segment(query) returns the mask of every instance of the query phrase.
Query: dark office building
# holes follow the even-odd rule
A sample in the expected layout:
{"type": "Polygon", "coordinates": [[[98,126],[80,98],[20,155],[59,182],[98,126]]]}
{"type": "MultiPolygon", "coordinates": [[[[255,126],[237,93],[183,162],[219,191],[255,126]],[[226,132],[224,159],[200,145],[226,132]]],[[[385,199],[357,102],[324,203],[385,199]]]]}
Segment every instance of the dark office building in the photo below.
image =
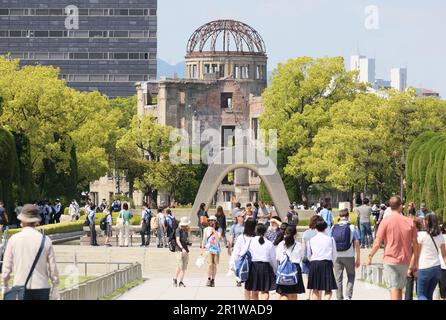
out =
{"type": "Polygon", "coordinates": [[[31,65],[39,64],[60,67],[61,77],[67,80],[69,86],[82,91],[98,91],[111,97],[135,95],[135,82],[155,80],[157,71],[157,0],[0,0],[0,55],[9,54],[14,58],[21,58],[22,64],[31,65]]]}

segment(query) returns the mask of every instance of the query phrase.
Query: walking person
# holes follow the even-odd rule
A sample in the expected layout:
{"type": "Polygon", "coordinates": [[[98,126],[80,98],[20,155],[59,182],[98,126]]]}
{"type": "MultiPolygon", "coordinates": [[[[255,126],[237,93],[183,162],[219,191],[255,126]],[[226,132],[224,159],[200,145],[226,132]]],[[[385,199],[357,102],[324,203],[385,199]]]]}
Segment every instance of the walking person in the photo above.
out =
{"type": "Polygon", "coordinates": [[[21,221],[22,231],[14,235],[9,239],[4,256],[2,274],[2,278],[4,289],[4,298],[10,300],[16,300],[17,298],[13,291],[10,291],[8,282],[12,274],[14,275],[13,287],[25,286],[26,290],[24,295],[23,300],[49,300],[50,296],[50,280],[53,287],[57,287],[59,282],[59,275],[52,243],[51,239],[43,235],[35,229],[41,221],[39,210],[35,205],[26,204],[17,218],[21,221]]]}
{"type": "Polygon", "coordinates": [[[119,246],[122,247],[129,247],[129,238],[130,226],[130,222],[133,217],[133,216],[129,210],[129,206],[127,202],[125,202],[122,206],[123,210],[119,213],[119,219],[121,219],[122,223],[120,224],[119,233],[119,246]]]}
{"type": "Polygon", "coordinates": [[[9,223],[8,216],[4,207],[4,204],[1,200],[0,202],[0,231],[3,232],[5,231],[8,224],[9,223]]]}
{"type": "Polygon", "coordinates": [[[163,212],[163,211],[162,207],[158,208],[158,213],[156,217],[155,218],[158,222],[158,226],[155,231],[156,233],[156,240],[157,248],[162,248],[167,246],[165,235],[165,216],[163,212]]]}
{"type": "Polygon", "coordinates": [[[46,225],[50,224],[51,220],[52,213],[52,209],[50,204],[51,204],[49,200],[46,200],[44,206],[45,226],[46,225]]]}
{"type": "Polygon", "coordinates": [[[310,261],[311,261],[307,288],[313,290],[312,295],[312,300],[322,300],[322,291],[325,291],[325,296],[327,300],[331,299],[333,290],[337,290],[336,280],[333,271],[333,264],[337,257],[336,245],[335,240],[326,233],[327,227],[327,223],[322,219],[318,219],[316,222],[315,229],[317,230],[317,234],[309,240],[310,261]]]}
{"type": "Polygon", "coordinates": [[[335,276],[338,289],[337,290],[337,300],[344,300],[343,281],[343,273],[345,268],[348,281],[347,280],[346,296],[345,300],[352,300],[353,296],[353,292],[356,273],[355,269],[360,268],[360,238],[359,233],[355,225],[351,225],[349,221],[349,209],[343,209],[339,215],[340,219],[339,223],[332,228],[330,234],[334,239],[336,244],[337,256],[334,264],[335,276]]]}
{"type": "Polygon", "coordinates": [[[142,216],[141,221],[141,229],[140,233],[141,237],[141,247],[148,247],[150,244],[151,228],[151,224],[152,214],[147,203],[145,202],[144,201],[141,216],[142,216]],[[147,235],[147,240],[146,238],[147,235]]]}
{"type": "Polygon", "coordinates": [[[203,230],[207,225],[207,220],[209,217],[208,213],[206,210],[206,204],[201,202],[200,207],[197,213],[198,221],[198,228],[199,232],[200,244],[203,240],[203,230]]]}
{"type": "MultiPolygon", "coordinates": [[[[310,258],[309,242],[313,237],[317,235],[316,224],[318,220],[323,220],[319,215],[315,215],[310,218],[309,225],[309,229],[306,230],[302,236],[303,252],[304,255],[302,261],[302,272],[306,279],[307,285],[308,289],[308,277],[310,270],[311,263],[310,258]]],[[[308,291],[308,296],[307,300],[310,300],[312,296],[312,291],[310,288],[308,291]]]]}
{"type": "Polygon", "coordinates": [[[276,258],[281,266],[288,259],[296,267],[297,273],[296,277],[297,279],[297,283],[292,285],[285,285],[277,284],[276,292],[280,295],[280,300],[298,300],[298,294],[305,294],[305,289],[303,281],[302,272],[300,264],[302,260],[303,256],[303,249],[300,243],[295,240],[295,237],[297,233],[296,225],[291,224],[286,228],[284,240],[277,245],[276,254],[276,258]]]}
{"type": "Polygon", "coordinates": [[[54,216],[54,223],[60,223],[60,219],[64,209],[59,199],[57,199],[54,206],[55,213],[54,216]]]}
{"type": "Polygon", "coordinates": [[[438,223],[438,218],[435,214],[431,213],[425,216],[424,221],[425,230],[418,233],[419,256],[418,268],[417,291],[418,300],[433,300],[433,294],[441,278],[441,259],[446,260],[446,255],[445,240],[438,223]]]}
{"type": "Polygon", "coordinates": [[[251,203],[247,203],[249,204],[246,204],[245,213],[245,220],[251,218],[253,218],[257,223],[257,216],[253,210],[252,208],[252,204],[251,203]]]}
{"type": "Polygon", "coordinates": [[[222,206],[219,206],[216,213],[217,223],[222,230],[222,232],[221,236],[222,242],[225,246],[227,249],[228,247],[228,242],[226,236],[226,231],[227,225],[226,216],[225,214],[222,206]]]}
{"type": "MultiPolygon", "coordinates": [[[[414,290],[416,295],[416,289],[415,291],[417,280],[417,273],[412,271],[413,272],[408,272],[408,274],[406,278],[406,284],[405,291],[404,300],[411,301],[414,299],[414,290]]],[[[408,217],[414,221],[416,229],[418,234],[425,229],[424,225],[424,221],[416,218],[415,215],[412,217],[408,217]]]]}
{"type": "Polygon", "coordinates": [[[107,246],[111,247],[112,246],[110,242],[111,242],[112,236],[113,221],[112,216],[112,210],[111,206],[109,206],[104,209],[105,215],[105,222],[106,226],[105,231],[105,240],[104,245],[107,246]]]}
{"type": "Polygon", "coordinates": [[[239,236],[243,234],[244,232],[245,224],[245,220],[244,216],[243,211],[239,211],[235,217],[234,215],[235,222],[231,227],[229,233],[229,254],[232,255],[232,251],[239,236]]]}
{"type": "Polygon", "coordinates": [[[416,216],[416,211],[414,202],[409,202],[407,212],[409,218],[415,218],[416,216]]]}
{"type": "Polygon", "coordinates": [[[360,228],[361,232],[361,248],[370,248],[373,243],[373,237],[370,219],[372,214],[372,209],[369,205],[369,198],[364,198],[361,206],[355,208],[354,210],[357,214],[357,219],[359,219],[360,228]]]}
{"type": "Polygon", "coordinates": [[[429,213],[428,211],[425,203],[422,203],[420,206],[420,210],[416,212],[416,217],[420,219],[424,219],[427,214],[429,213]]]}
{"type": "Polygon", "coordinates": [[[295,209],[295,207],[292,203],[289,207],[289,211],[287,213],[287,221],[289,225],[293,224],[296,226],[297,226],[299,222],[299,218],[298,213],[295,209]]]}
{"type": "Polygon", "coordinates": [[[280,227],[282,224],[280,217],[273,217],[269,222],[269,226],[265,235],[265,238],[274,243],[281,232],[281,228],[280,227]]]}
{"type": "MultiPolygon", "coordinates": [[[[441,259],[441,275],[439,284],[440,290],[440,296],[442,300],[446,300],[446,258],[445,260],[442,256],[441,259]]],[[[446,223],[443,223],[441,227],[441,231],[446,244],[446,223]]]]}
{"type": "Polygon", "coordinates": [[[18,202],[16,208],[14,209],[15,217],[17,218],[21,212],[23,208],[24,204],[22,202],[18,202]]]}
{"type": "Polygon", "coordinates": [[[189,258],[189,247],[190,243],[188,239],[190,221],[187,217],[183,217],[180,221],[179,226],[175,231],[176,244],[176,248],[177,268],[174,280],[174,286],[186,287],[183,281],[184,279],[185,273],[187,269],[189,258]]]}
{"type": "Polygon", "coordinates": [[[72,222],[79,220],[80,216],[80,212],[79,211],[80,209],[78,203],[75,201],[77,200],[72,200],[72,201],[69,207],[69,214],[72,222]]]}
{"type": "Polygon", "coordinates": [[[232,217],[235,218],[240,214],[242,210],[241,207],[241,203],[239,202],[238,201],[235,205],[235,207],[232,211],[232,217]]]}
{"type": "Polygon", "coordinates": [[[390,200],[391,213],[388,217],[384,218],[380,225],[373,247],[369,255],[367,265],[371,265],[374,256],[381,246],[384,241],[384,256],[383,260],[384,266],[384,271],[383,276],[390,292],[390,296],[391,300],[402,300],[402,292],[405,287],[408,274],[414,274],[417,272],[418,252],[417,231],[413,220],[403,216],[402,211],[403,208],[401,198],[397,196],[393,196],[390,200]]]}
{"type": "Polygon", "coordinates": [[[276,249],[272,243],[264,237],[268,228],[263,224],[258,224],[256,227],[256,236],[246,243],[242,251],[242,255],[249,251],[252,257],[252,261],[247,282],[245,284],[245,291],[246,289],[245,297],[249,294],[252,300],[269,300],[269,292],[275,290],[276,290],[276,281],[275,276],[277,269],[276,249]]]}
{"type": "Polygon", "coordinates": [[[272,217],[272,212],[267,208],[265,203],[262,200],[259,205],[257,218],[257,222],[260,224],[265,224],[267,227],[268,229],[269,225],[269,221],[272,217]]]}
{"type": "Polygon", "coordinates": [[[208,263],[208,280],[206,286],[211,287],[215,287],[215,279],[217,271],[217,266],[219,263],[219,259],[221,250],[220,243],[222,231],[220,227],[217,224],[217,219],[214,215],[208,218],[208,226],[203,231],[202,250],[201,255],[203,255],[205,250],[207,254],[206,258],[208,263]]]}
{"type": "Polygon", "coordinates": [[[93,246],[98,246],[97,241],[97,236],[96,227],[95,223],[96,217],[95,205],[93,205],[89,206],[90,209],[87,214],[87,218],[89,222],[88,227],[89,225],[90,231],[90,245],[93,246]]]}
{"type": "Polygon", "coordinates": [[[167,239],[171,239],[171,238],[175,232],[177,226],[176,225],[176,219],[173,215],[172,211],[169,209],[167,209],[166,212],[166,218],[165,222],[166,226],[166,229],[165,234],[166,232],[167,239]]]}
{"type": "MultiPolygon", "coordinates": [[[[256,222],[252,219],[248,219],[244,224],[243,230],[241,235],[236,238],[235,244],[230,258],[229,265],[231,270],[235,271],[235,264],[238,259],[242,256],[242,251],[243,247],[247,244],[249,240],[255,236],[256,222]]],[[[245,291],[245,300],[251,300],[250,293],[251,292],[245,291]]],[[[237,277],[236,283],[237,287],[241,287],[242,282],[237,277]]]]}
{"type": "Polygon", "coordinates": [[[331,210],[330,209],[330,199],[325,199],[323,206],[323,208],[319,213],[318,215],[322,217],[326,223],[328,229],[331,228],[334,222],[334,218],[331,210]]]}

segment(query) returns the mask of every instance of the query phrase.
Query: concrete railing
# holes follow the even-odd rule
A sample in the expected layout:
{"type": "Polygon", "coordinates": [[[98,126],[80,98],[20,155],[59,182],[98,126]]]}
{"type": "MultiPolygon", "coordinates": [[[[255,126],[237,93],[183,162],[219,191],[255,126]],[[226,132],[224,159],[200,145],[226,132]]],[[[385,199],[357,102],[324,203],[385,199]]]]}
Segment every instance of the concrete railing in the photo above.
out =
{"type": "Polygon", "coordinates": [[[381,264],[374,264],[369,266],[365,265],[361,265],[361,275],[360,279],[367,282],[377,285],[381,286],[384,285],[383,274],[383,265],[381,264]]]}
{"type": "Polygon", "coordinates": [[[118,270],[86,282],[80,284],[74,287],[61,291],[60,296],[61,300],[96,300],[109,295],[128,284],[142,278],[142,271],[141,264],[137,263],[129,266],[121,270],[118,270]]]}

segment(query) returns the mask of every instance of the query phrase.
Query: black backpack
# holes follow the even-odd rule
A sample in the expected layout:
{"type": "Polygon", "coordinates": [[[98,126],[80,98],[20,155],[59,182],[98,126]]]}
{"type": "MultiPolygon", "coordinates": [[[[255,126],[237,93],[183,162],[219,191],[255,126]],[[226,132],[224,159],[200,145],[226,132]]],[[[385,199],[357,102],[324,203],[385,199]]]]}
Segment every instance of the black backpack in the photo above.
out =
{"type": "Polygon", "coordinates": [[[173,229],[169,237],[168,242],[169,249],[171,252],[175,252],[176,250],[176,245],[177,247],[176,240],[176,230],[178,226],[178,223],[176,219],[173,219],[173,220],[172,224],[174,228],[173,229]]]}
{"type": "Polygon", "coordinates": [[[100,224],[100,228],[103,232],[104,230],[105,232],[107,225],[106,221],[107,217],[106,215],[105,217],[101,219],[100,224]]]}

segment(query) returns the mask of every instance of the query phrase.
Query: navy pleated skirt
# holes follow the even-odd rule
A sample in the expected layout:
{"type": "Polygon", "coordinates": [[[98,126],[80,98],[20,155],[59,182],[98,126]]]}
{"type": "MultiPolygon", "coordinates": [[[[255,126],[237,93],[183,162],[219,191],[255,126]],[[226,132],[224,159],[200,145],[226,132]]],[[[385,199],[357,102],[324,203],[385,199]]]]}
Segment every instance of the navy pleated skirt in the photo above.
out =
{"type": "Polygon", "coordinates": [[[252,262],[249,274],[248,280],[245,284],[245,289],[249,291],[267,292],[276,290],[276,283],[275,276],[272,266],[267,262],[252,262]]]}
{"type": "Polygon", "coordinates": [[[336,290],[337,286],[334,274],[333,267],[333,262],[330,260],[325,260],[321,261],[311,261],[309,274],[308,279],[308,284],[307,288],[320,291],[329,291],[336,290]]]}

